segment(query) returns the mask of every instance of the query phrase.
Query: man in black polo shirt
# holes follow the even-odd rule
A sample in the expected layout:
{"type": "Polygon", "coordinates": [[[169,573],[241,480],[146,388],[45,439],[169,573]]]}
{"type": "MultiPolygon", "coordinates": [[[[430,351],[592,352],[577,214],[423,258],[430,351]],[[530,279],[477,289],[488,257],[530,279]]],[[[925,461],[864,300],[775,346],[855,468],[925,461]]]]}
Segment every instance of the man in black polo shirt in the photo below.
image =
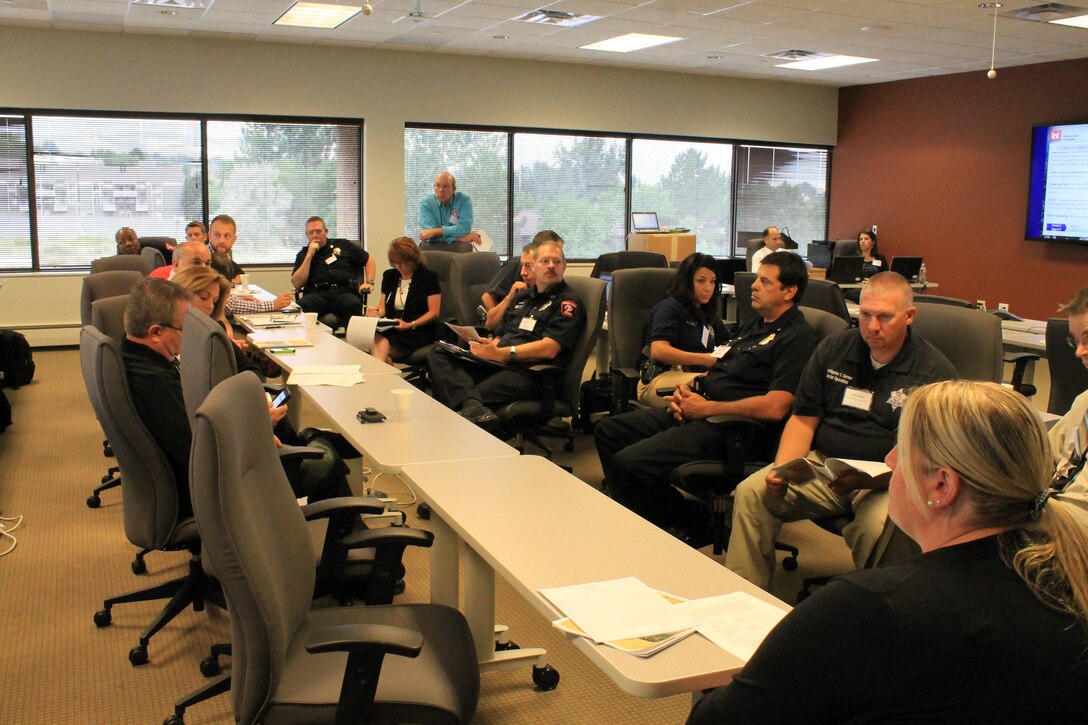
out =
{"type": "Polygon", "coordinates": [[[326,225],[320,217],[315,216],[307,219],[306,230],[308,245],[297,254],[291,277],[291,284],[297,289],[302,289],[304,293],[298,304],[304,312],[315,312],[321,315],[331,313],[337,316],[341,324],[346,324],[350,316],[362,314],[362,295],[371,292],[375,276],[375,264],[369,253],[351,242],[341,241],[330,244],[326,225]]]}
{"type": "Polygon", "coordinates": [[[479,425],[487,428],[499,420],[491,409],[521,399],[530,399],[540,396],[540,379],[528,372],[529,365],[547,362],[562,367],[566,365],[586,322],[583,305],[564,280],[566,266],[562,244],[544,241],[535,251],[534,286],[520,292],[509,306],[491,341],[470,343],[471,354],[480,361],[460,356],[438,347],[428,357],[435,398],[479,425]],[[490,365],[485,361],[504,363],[505,367],[490,365]]]}
{"type": "MultiPolygon", "coordinates": [[[[882,461],[895,445],[899,414],[912,389],[925,384],[957,377],[954,367],[939,351],[909,330],[916,312],[909,283],[897,273],[883,272],[870,278],[861,292],[859,326],[824,340],[806,366],[794,400],[793,413],[784,429],[774,465],[806,456],[882,461]]],[[[746,479],[736,488],[731,533],[725,565],[766,590],[770,586],[775,564],[773,544],[783,522],[851,514],[855,519],[842,531],[859,569],[868,562],[887,520],[887,489],[890,473],[874,478],[861,474],[843,476],[827,485],[814,480],[796,486],[772,474],[769,466],[746,479]]]]}
{"type": "Polygon", "coordinates": [[[680,464],[694,460],[718,459],[723,445],[722,432],[704,419],[715,415],[732,414],[777,423],[787,418],[801,372],[815,347],[815,335],[796,306],[807,284],[807,269],[799,256],[784,252],[766,255],[752,286],[752,307],[760,316],[740,327],[728,344],[728,351],[704,377],[703,396],[679,385],[667,408],[644,409],[606,418],[595,427],[594,436],[608,487],[613,497],[633,511],[662,528],[686,527],[681,495],[667,483],[668,474],[680,464]]]}

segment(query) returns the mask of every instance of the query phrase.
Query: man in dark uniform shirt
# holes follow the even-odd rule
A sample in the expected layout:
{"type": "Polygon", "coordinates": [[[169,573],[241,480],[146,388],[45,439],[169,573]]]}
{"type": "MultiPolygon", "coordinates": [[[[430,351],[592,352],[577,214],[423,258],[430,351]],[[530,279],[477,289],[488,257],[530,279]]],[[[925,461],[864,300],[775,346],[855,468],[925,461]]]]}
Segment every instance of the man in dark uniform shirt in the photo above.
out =
{"type": "Polygon", "coordinates": [[[680,464],[695,460],[714,460],[720,458],[724,433],[704,419],[715,415],[732,414],[777,424],[788,416],[800,375],[815,346],[815,335],[796,306],[807,284],[807,269],[799,256],[780,251],[765,257],[752,286],[752,307],[760,316],[740,327],[728,344],[728,350],[710,370],[703,380],[704,396],[693,392],[687,386],[679,385],[667,408],[647,408],[603,419],[593,432],[610,494],[623,505],[664,529],[686,527],[682,496],[668,484],[668,474],[680,464]]]}
{"type": "Polygon", "coordinates": [[[350,316],[362,314],[363,295],[371,291],[375,276],[375,264],[369,253],[351,242],[341,241],[330,244],[326,225],[320,217],[313,216],[306,221],[306,233],[309,243],[296,257],[291,278],[292,285],[304,293],[298,304],[304,312],[315,312],[321,315],[329,313],[336,315],[341,324],[346,324],[350,316]]]}
{"type": "Polygon", "coordinates": [[[502,265],[489,282],[486,290],[482,295],[482,304],[487,314],[485,325],[491,330],[500,322],[510,301],[520,291],[531,284],[534,261],[533,256],[537,247],[545,241],[551,241],[563,244],[563,239],[553,230],[542,230],[535,235],[531,241],[522,248],[522,254],[520,259],[512,257],[502,265]],[[528,270],[525,266],[528,261],[528,270]],[[501,307],[501,311],[495,311],[501,307]]]}
{"type": "Polygon", "coordinates": [[[517,400],[538,397],[541,389],[539,379],[526,370],[529,365],[546,362],[562,367],[568,363],[572,350],[586,324],[583,304],[564,281],[566,265],[562,244],[546,242],[537,247],[535,257],[534,286],[521,292],[513,301],[496,331],[496,337],[489,341],[470,343],[471,354],[480,361],[460,357],[437,346],[428,358],[435,398],[481,426],[487,427],[498,421],[491,409],[517,400]],[[506,367],[490,365],[485,361],[505,363],[506,367]]]}
{"type": "MultiPolygon", "coordinates": [[[[895,272],[884,272],[871,277],[862,288],[858,327],[825,339],[806,365],[794,399],[793,412],[784,429],[774,465],[809,456],[882,461],[895,445],[900,412],[913,387],[957,377],[954,367],[938,350],[909,330],[916,311],[909,282],[895,272]]],[[[775,562],[773,543],[784,521],[853,515],[843,533],[857,567],[863,567],[881,554],[877,546],[885,532],[889,473],[874,478],[863,473],[845,474],[827,484],[814,480],[795,485],[771,472],[770,466],[750,476],[737,486],[726,566],[766,590],[771,585],[775,562]]]]}

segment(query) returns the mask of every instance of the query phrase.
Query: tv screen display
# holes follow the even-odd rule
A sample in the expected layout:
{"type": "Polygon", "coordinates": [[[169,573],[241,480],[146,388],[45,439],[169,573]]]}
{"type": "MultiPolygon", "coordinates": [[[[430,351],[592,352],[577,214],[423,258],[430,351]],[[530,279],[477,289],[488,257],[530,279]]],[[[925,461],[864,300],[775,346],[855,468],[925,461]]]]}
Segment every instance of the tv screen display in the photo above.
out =
{"type": "Polygon", "coordinates": [[[1088,243],[1088,123],[1034,126],[1032,140],[1031,168],[1026,233],[1026,239],[1088,243]]]}

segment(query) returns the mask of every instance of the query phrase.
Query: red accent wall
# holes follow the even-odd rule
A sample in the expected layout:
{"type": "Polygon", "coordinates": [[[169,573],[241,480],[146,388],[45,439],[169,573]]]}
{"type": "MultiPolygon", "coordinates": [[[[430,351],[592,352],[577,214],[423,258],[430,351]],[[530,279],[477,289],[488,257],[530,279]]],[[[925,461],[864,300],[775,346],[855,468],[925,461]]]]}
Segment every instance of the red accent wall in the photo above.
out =
{"type": "Polygon", "coordinates": [[[831,238],[851,238],[862,228],[877,223],[880,252],[890,257],[897,254],[925,256],[928,278],[941,286],[934,293],[971,300],[985,299],[990,309],[1005,301],[1020,316],[1041,319],[1056,315],[1056,306],[1088,283],[1088,246],[1024,240],[1032,125],[1088,121],[1088,59],[998,69],[997,79],[988,81],[983,71],[844,88],[839,91],[839,139],[833,153],[829,231],[831,238]]]}

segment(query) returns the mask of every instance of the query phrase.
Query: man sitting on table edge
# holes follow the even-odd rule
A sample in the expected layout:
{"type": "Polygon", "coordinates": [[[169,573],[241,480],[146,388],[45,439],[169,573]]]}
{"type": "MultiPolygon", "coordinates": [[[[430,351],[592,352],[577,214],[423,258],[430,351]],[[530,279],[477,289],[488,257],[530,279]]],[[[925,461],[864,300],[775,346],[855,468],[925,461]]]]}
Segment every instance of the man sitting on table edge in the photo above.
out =
{"type": "Polygon", "coordinates": [[[210,267],[211,263],[211,252],[204,243],[197,241],[188,241],[180,244],[174,249],[171,264],[156,268],[148,276],[153,278],[170,279],[178,272],[189,267],[197,266],[210,267]]]}
{"type": "Polygon", "coordinates": [[[375,262],[369,253],[347,240],[329,243],[327,227],[321,217],[313,216],[307,220],[305,229],[308,243],[296,256],[291,276],[292,285],[304,293],[298,304],[304,312],[314,312],[319,315],[334,314],[340,324],[346,324],[350,317],[363,314],[363,297],[372,290],[375,277],[375,262]]]}
{"type": "Polygon", "coordinates": [[[495,329],[517,294],[533,284],[533,273],[535,264],[534,255],[536,249],[545,241],[555,242],[561,245],[564,243],[561,237],[552,230],[543,230],[534,235],[533,240],[522,248],[520,259],[512,258],[499,269],[489,282],[487,291],[482,294],[482,303],[486,313],[484,324],[490,331],[495,329]]]}
{"type": "Polygon", "coordinates": [[[539,397],[542,382],[528,370],[530,365],[546,362],[562,367],[568,364],[571,353],[587,322],[583,305],[564,280],[566,265],[562,244],[546,242],[538,247],[535,254],[534,285],[518,294],[494,331],[496,336],[486,341],[469,343],[471,354],[478,362],[436,347],[428,357],[435,398],[468,419],[486,428],[496,425],[498,419],[492,409],[518,400],[539,397]],[[497,367],[485,361],[500,363],[497,367]]]}
{"type": "MultiPolygon", "coordinates": [[[[805,367],[793,401],[793,412],[784,429],[773,465],[780,465],[801,457],[832,457],[882,462],[895,445],[900,412],[912,389],[928,383],[957,378],[956,370],[943,354],[909,329],[916,314],[910,284],[899,274],[885,271],[870,278],[861,289],[859,327],[825,338],[805,367]]],[[[770,587],[775,565],[774,542],[783,522],[846,515],[854,517],[842,532],[858,568],[918,551],[903,537],[896,538],[908,551],[881,551],[887,517],[887,489],[890,473],[874,478],[859,471],[844,475],[826,485],[817,480],[794,485],[771,472],[770,465],[745,479],[736,489],[726,566],[766,590],[770,587]]]]}
{"type": "Polygon", "coordinates": [[[710,522],[701,528],[693,521],[680,493],[668,483],[668,476],[678,465],[695,460],[718,460],[724,445],[725,432],[704,420],[714,415],[733,414],[775,424],[775,434],[789,413],[801,372],[816,346],[816,335],[797,306],[807,285],[807,268],[799,256],[779,251],[765,257],[752,286],[752,307],[759,316],[741,326],[729,341],[726,353],[712,365],[704,379],[702,396],[683,384],[668,398],[669,408],[645,408],[605,418],[594,428],[594,436],[609,492],[616,500],[644,518],[691,543],[707,532],[710,522]]]}
{"type": "Polygon", "coordinates": [[[471,198],[466,194],[456,191],[456,180],[451,173],[444,171],[435,176],[433,187],[434,193],[423,197],[420,202],[419,210],[420,240],[425,243],[452,245],[456,243],[479,244],[481,240],[480,235],[471,231],[473,222],[473,208],[471,198]]]}

